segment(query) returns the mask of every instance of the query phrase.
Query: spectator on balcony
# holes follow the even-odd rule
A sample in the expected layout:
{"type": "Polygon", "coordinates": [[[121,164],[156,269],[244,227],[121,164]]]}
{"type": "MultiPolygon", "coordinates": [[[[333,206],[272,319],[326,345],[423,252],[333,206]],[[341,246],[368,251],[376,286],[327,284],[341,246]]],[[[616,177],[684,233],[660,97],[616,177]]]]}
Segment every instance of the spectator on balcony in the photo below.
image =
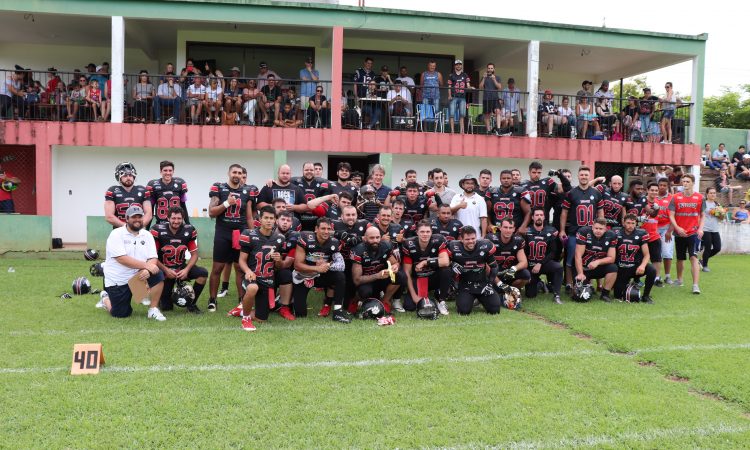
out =
{"type": "Polygon", "coordinates": [[[86,96],[87,84],[88,82],[85,76],[80,75],[78,79],[72,81],[69,85],[70,91],[66,101],[66,107],[68,114],[67,118],[69,122],[74,122],[77,116],[79,109],[86,104],[86,96]]]}
{"type": "Polygon", "coordinates": [[[176,82],[174,74],[168,73],[165,77],[165,82],[159,85],[156,96],[154,99],[154,112],[156,123],[161,123],[161,119],[162,107],[167,106],[172,109],[172,116],[165,122],[169,124],[179,123],[182,110],[182,95],[181,86],[176,82]]]}
{"type": "Polygon", "coordinates": [[[610,102],[606,97],[600,97],[595,101],[597,101],[596,108],[597,119],[602,129],[607,131],[611,133],[614,125],[617,119],[616,115],[611,111],[610,102]]]}
{"type": "Polygon", "coordinates": [[[514,78],[508,78],[507,83],[507,89],[502,92],[502,102],[505,109],[505,113],[504,115],[507,121],[507,126],[514,127],[516,123],[521,123],[523,120],[523,110],[521,106],[521,97],[520,90],[516,87],[514,78]]]}
{"type": "Polygon", "coordinates": [[[4,78],[0,87],[0,119],[12,118],[13,114],[13,106],[15,103],[15,96],[14,92],[17,76],[17,72],[11,72],[9,71],[4,73],[4,78]]]}
{"type": "Polygon", "coordinates": [[[388,91],[387,98],[389,105],[391,116],[412,116],[412,100],[410,91],[402,83],[401,79],[396,79],[391,86],[391,90],[388,91]]]}
{"type": "Polygon", "coordinates": [[[466,98],[467,90],[473,89],[470,82],[470,76],[463,71],[463,61],[458,59],[454,61],[454,69],[451,73],[448,78],[449,120],[450,129],[452,134],[454,131],[454,121],[459,120],[459,130],[460,134],[464,134],[464,119],[466,116],[467,107],[466,106],[466,98]]]}
{"type": "Polygon", "coordinates": [[[568,96],[564,96],[562,99],[562,104],[558,107],[557,111],[560,116],[566,119],[569,126],[571,134],[570,135],[571,139],[575,139],[576,135],[576,117],[575,110],[570,105],[570,100],[568,96]]]}
{"type": "Polygon", "coordinates": [[[741,163],[736,166],[735,178],[741,180],[746,181],[750,181],[750,154],[745,154],[741,163]]]}
{"type": "Polygon", "coordinates": [[[391,87],[394,83],[389,71],[388,65],[382,65],[381,68],[380,74],[375,77],[374,79],[378,87],[378,96],[381,98],[386,99],[389,91],[391,87]]]}
{"type": "Polygon", "coordinates": [[[614,94],[609,88],[609,80],[603,80],[600,87],[594,94],[594,98],[597,99],[597,102],[600,103],[602,98],[606,100],[607,108],[611,110],[612,106],[612,101],[614,98],[614,94]]]}
{"type": "Polygon", "coordinates": [[[639,102],[639,116],[641,124],[641,132],[644,137],[648,137],[649,142],[658,142],[658,136],[659,130],[654,131],[651,124],[656,102],[658,101],[658,97],[651,95],[651,89],[647,87],[643,89],[644,95],[639,102]]]}
{"type": "Polygon", "coordinates": [[[281,104],[283,96],[281,89],[274,74],[268,73],[266,80],[258,80],[258,85],[260,86],[261,81],[268,83],[261,87],[262,100],[260,103],[260,108],[264,116],[263,123],[267,123],[269,114],[273,115],[273,120],[276,121],[281,110],[281,104]]]}
{"type": "Polygon", "coordinates": [[[483,91],[482,104],[483,102],[483,114],[486,132],[489,134],[495,131],[500,127],[501,121],[501,109],[498,92],[502,89],[502,85],[501,78],[495,74],[495,68],[494,63],[488,63],[483,77],[479,84],[479,89],[483,91]],[[490,127],[492,115],[495,117],[495,128],[490,127]]]}
{"type": "Polygon", "coordinates": [[[663,112],[663,113],[660,125],[661,129],[661,133],[666,144],[672,144],[672,120],[674,117],[676,109],[681,103],[681,99],[673,90],[673,86],[671,82],[667,82],[665,85],[666,94],[659,99],[660,108],[663,112]]]}
{"type": "Polygon", "coordinates": [[[726,166],[719,170],[719,175],[715,178],[714,182],[717,192],[724,194],[727,194],[728,198],[729,206],[733,206],[733,191],[742,189],[742,186],[732,186],[730,183],[730,178],[727,171],[726,166]]]}
{"type": "Polygon", "coordinates": [[[307,109],[308,107],[310,97],[315,96],[316,87],[318,87],[319,75],[319,71],[314,68],[314,61],[312,57],[307,57],[305,60],[304,67],[299,72],[299,77],[302,81],[300,85],[300,98],[302,105],[302,109],[307,109]]]}
{"type": "Polygon", "coordinates": [[[289,86],[283,93],[282,103],[287,103],[285,102],[291,103],[293,111],[299,116],[301,109],[301,99],[297,95],[296,88],[293,86],[289,86]]]}
{"type": "MultiPolygon", "coordinates": [[[[230,78],[237,80],[240,91],[246,87],[247,87],[247,80],[244,78],[242,78],[240,68],[234,65],[230,70],[230,78]]],[[[226,92],[226,85],[224,88],[226,92]]],[[[228,82],[224,84],[228,85],[228,82]]]]}
{"type": "Polygon", "coordinates": [[[282,108],[279,113],[278,118],[274,123],[275,126],[285,128],[299,128],[303,122],[297,118],[297,112],[291,102],[285,101],[282,108]]]}
{"type": "Polygon", "coordinates": [[[170,75],[175,75],[175,71],[174,64],[170,62],[165,65],[165,68],[160,77],[159,82],[161,84],[166,82],[166,76],[172,74],[170,75]]]}
{"type": "Polygon", "coordinates": [[[440,89],[444,83],[442,74],[436,71],[436,60],[429,60],[427,66],[427,70],[422,73],[420,83],[422,86],[421,97],[422,95],[422,103],[426,108],[429,104],[434,108],[434,112],[437,113],[440,108],[440,89]]]}
{"type": "Polygon", "coordinates": [[[308,107],[305,114],[306,114],[307,127],[318,127],[327,128],[330,126],[331,114],[330,107],[326,97],[323,93],[323,86],[317,86],[314,94],[308,99],[308,107]]]}
{"type": "Polygon", "coordinates": [[[243,91],[239,84],[238,78],[233,77],[230,78],[226,88],[223,93],[224,101],[224,123],[230,122],[234,123],[239,122],[240,118],[239,116],[242,109],[242,95],[243,91]]]}
{"type": "Polygon", "coordinates": [[[410,91],[412,98],[414,98],[415,92],[415,82],[413,78],[409,76],[408,70],[407,66],[401,66],[399,70],[399,75],[395,80],[401,80],[402,84],[410,91]]]}
{"type": "Polygon", "coordinates": [[[219,82],[220,80],[214,76],[210,76],[209,80],[209,84],[206,90],[206,95],[203,101],[203,106],[207,116],[207,124],[213,123],[220,124],[221,120],[220,114],[223,101],[223,90],[219,82]]]}
{"type": "Polygon", "coordinates": [[[368,129],[372,130],[379,124],[383,113],[383,107],[380,101],[379,93],[377,89],[378,87],[374,79],[369,81],[368,89],[364,97],[361,97],[362,102],[362,113],[363,121],[366,117],[368,122],[368,129]]]}
{"type": "Polygon", "coordinates": [[[151,83],[149,78],[148,71],[142,69],[139,74],[138,81],[132,88],[132,97],[134,100],[134,113],[136,120],[142,123],[146,123],[149,102],[153,100],[155,92],[154,87],[151,83]]]}
{"type": "Polygon", "coordinates": [[[31,105],[26,101],[26,84],[24,83],[25,75],[24,69],[21,66],[17,65],[15,67],[16,71],[9,76],[5,83],[6,90],[9,92],[11,100],[11,107],[9,116],[7,117],[12,118],[12,110],[13,108],[17,109],[18,117],[20,119],[24,119],[27,108],[31,105]]]}
{"type": "Polygon", "coordinates": [[[181,70],[180,77],[179,81],[181,85],[183,94],[187,96],[189,88],[194,82],[194,78],[201,75],[201,71],[194,65],[194,61],[192,58],[188,58],[186,62],[186,67],[181,70]]]}
{"type": "MultiPolygon", "coordinates": [[[[242,99],[244,103],[243,110],[243,116],[247,116],[247,124],[251,125],[255,125],[255,111],[257,106],[263,104],[263,95],[257,87],[257,81],[253,79],[247,80],[247,87],[243,88],[242,99]]],[[[262,113],[262,123],[268,123],[268,116],[264,108],[259,108],[262,113]]]]}
{"type": "Polygon", "coordinates": [[[580,98],[582,97],[586,97],[590,98],[594,96],[593,95],[591,91],[593,84],[592,82],[588,80],[584,80],[582,83],[582,89],[577,92],[576,97],[580,98]]]}
{"type": "Polygon", "coordinates": [[[91,108],[94,120],[97,121],[103,121],[104,119],[101,115],[103,111],[103,107],[102,94],[99,84],[98,79],[92,78],[89,82],[89,87],[86,93],[86,102],[91,108]]]}
{"type": "Polygon", "coordinates": [[[101,65],[96,67],[94,74],[89,77],[89,83],[93,79],[97,79],[100,89],[104,89],[106,83],[109,78],[109,65],[106,61],[101,65]]]}
{"type": "Polygon", "coordinates": [[[366,57],[364,61],[363,67],[358,68],[355,72],[353,79],[354,85],[354,91],[356,99],[362,98],[367,96],[369,83],[370,81],[374,80],[376,75],[372,69],[374,60],[370,57],[366,57]]]}
{"type": "Polygon", "coordinates": [[[631,133],[639,119],[639,106],[636,97],[632,95],[628,97],[628,104],[623,109],[620,114],[620,122],[623,129],[623,133],[628,141],[630,138],[632,133],[631,133]]]}
{"type": "Polygon", "coordinates": [[[92,76],[91,75],[96,73],[96,68],[97,66],[93,63],[89,63],[86,67],[86,72],[90,75],[87,75],[87,80],[88,82],[88,77],[92,76]]]}
{"type": "Polygon", "coordinates": [[[564,126],[567,125],[567,117],[560,114],[559,110],[555,104],[552,91],[550,90],[545,90],[543,99],[539,106],[540,119],[542,124],[546,127],[546,134],[548,137],[552,137],[555,124],[556,125],[564,126]]]}
{"type": "Polygon", "coordinates": [[[60,77],[57,73],[57,68],[51,67],[47,69],[48,75],[48,79],[46,87],[45,92],[51,96],[57,92],[57,88],[58,84],[63,83],[60,77]]]}
{"type": "Polygon", "coordinates": [[[208,78],[206,79],[216,78],[218,86],[224,91],[225,86],[225,82],[223,73],[220,69],[216,68],[207,61],[206,61],[204,65],[204,75],[208,78]]]}
{"type": "Polygon", "coordinates": [[[577,123],[580,130],[579,134],[583,139],[587,139],[587,134],[589,127],[592,127],[596,133],[600,133],[600,126],[597,119],[597,115],[592,106],[588,101],[589,99],[588,95],[584,95],[579,97],[578,103],[576,107],[576,111],[577,123]]]}
{"type": "Polygon", "coordinates": [[[279,86],[281,83],[281,77],[274,71],[269,69],[266,62],[259,62],[259,72],[257,76],[258,84],[258,88],[262,89],[269,84],[268,80],[272,75],[275,80],[275,85],[279,86]]]}
{"type": "Polygon", "coordinates": [[[193,83],[188,88],[187,96],[188,98],[188,104],[190,109],[191,123],[194,125],[199,121],[206,96],[206,87],[203,83],[202,77],[196,74],[193,78],[193,83]]]}

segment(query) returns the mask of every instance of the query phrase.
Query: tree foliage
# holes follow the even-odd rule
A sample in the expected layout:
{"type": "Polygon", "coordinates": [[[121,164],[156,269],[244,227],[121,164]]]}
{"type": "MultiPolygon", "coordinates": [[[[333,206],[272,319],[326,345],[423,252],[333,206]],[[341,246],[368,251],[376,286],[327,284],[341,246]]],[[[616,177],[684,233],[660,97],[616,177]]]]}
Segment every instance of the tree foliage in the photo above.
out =
{"type": "Polygon", "coordinates": [[[750,128],[750,96],[750,85],[746,84],[740,86],[738,90],[733,90],[729,88],[724,88],[722,94],[704,98],[703,105],[703,127],[746,129],[750,128]]]}

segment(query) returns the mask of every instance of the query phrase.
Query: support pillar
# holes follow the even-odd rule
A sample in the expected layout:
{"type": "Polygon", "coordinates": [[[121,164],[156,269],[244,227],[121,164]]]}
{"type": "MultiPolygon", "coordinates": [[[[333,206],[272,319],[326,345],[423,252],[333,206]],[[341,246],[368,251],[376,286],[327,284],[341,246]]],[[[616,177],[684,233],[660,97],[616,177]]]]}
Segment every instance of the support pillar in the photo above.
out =
{"type": "Polygon", "coordinates": [[[331,128],[334,139],[334,149],[340,148],[340,134],[342,130],[339,114],[342,106],[343,78],[343,46],[344,30],[342,26],[334,26],[332,30],[332,62],[331,77],[332,83],[330,95],[331,111],[331,128]]]}
{"type": "Polygon", "coordinates": [[[124,87],[123,76],[125,68],[124,65],[124,57],[125,49],[124,18],[121,16],[113,16],[111,27],[111,91],[110,95],[111,109],[111,123],[122,123],[124,119],[124,87]]]}
{"type": "Polygon", "coordinates": [[[537,137],[537,113],[539,101],[538,91],[539,69],[539,53],[540,41],[530,41],[528,45],[527,85],[527,89],[528,95],[526,103],[526,134],[530,137],[537,137]]]}

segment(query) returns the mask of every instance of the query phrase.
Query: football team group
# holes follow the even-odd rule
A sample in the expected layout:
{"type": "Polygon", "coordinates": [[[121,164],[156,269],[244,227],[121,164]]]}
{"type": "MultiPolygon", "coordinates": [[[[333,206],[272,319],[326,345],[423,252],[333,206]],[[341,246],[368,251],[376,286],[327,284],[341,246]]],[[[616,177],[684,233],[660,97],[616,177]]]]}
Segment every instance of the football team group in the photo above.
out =
{"type": "Polygon", "coordinates": [[[201,313],[197,303],[208,280],[209,287],[208,312],[217,311],[217,299],[226,295],[232,268],[239,296],[238,303],[227,315],[242,318],[242,329],[252,331],[273,312],[289,321],[308,316],[308,294],[313,288],[321,291],[325,301],[318,315],[349,324],[354,314],[393,324],[392,312],[412,311],[424,319],[450,314],[446,301],[455,301],[455,312],[465,315],[480,307],[490,314],[521,307],[521,290],[525,299],[548,293],[553,301],[560,304],[562,285],[574,300],[587,301],[597,294],[602,301],[652,302],[652,286],[682,285],[684,262],[689,258],[695,295],[699,293],[697,250],[703,230],[705,199],[693,190],[694,176],[682,177],[682,192],[670,194],[668,179],[647,183],[634,179],[625,193],[622,177],[592,179],[589,167],[579,167],[577,187],[571,185],[572,175],[568,170],[550,171],[545,178],[540,162],[530,163],[527,181],[522,181],[518,169],[500,171],[499,186],[491,187],[492,173],[482,169],[479,180],[470,174],[458,181],[458,193],[447,186],[447,172],[437,168],[429,172],[427,183],[417,183],[417,172],[409,169],[400,189],[383,186],[384,168],[376,164],[364,183],[347,162],[338,164],[336,182],[322,178],[322,164],[304,163],[301,177],[292,177],[289,165],[281,165],[276,177],[260,188],[246,184],[247,170],[237,163],[229,167],[226,180],[210,187],[207,214],[215,220],[212,269],[198,267],[198,233],[186,213],[187,182],[175,176],[173,162],[160,163],[161,178],[136,186],[137,171],[132,163],[120,163],[114,171],[118,183],[107,190],[104,207],[106,219],[114,228],[107,241],[106,262],[92,267],[92,272],[105,276],[99,306],[116,318],[132,315],[132,280],[138,278],[149,284],[147,317],[166,321],[162,312],[181,305],[190,313],[201,313]],[[677,278],[669,279],[669,265],[676,252],[677,278]],[[666,268],[664,282],[660,278],[663,257],[666,268]]]}

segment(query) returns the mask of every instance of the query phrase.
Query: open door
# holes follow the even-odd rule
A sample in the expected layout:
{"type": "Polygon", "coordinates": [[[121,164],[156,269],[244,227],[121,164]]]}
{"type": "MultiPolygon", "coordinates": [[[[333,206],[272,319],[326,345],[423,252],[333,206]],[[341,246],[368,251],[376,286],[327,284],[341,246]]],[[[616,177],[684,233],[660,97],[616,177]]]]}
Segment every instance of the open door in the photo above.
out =
{"type": "Polygon", "coordinates": [[[328,155],[328,180],[337,180],[337,167],[340,162],[348,162],[352,167],[352,171],[357,171],[364,174],[363,183],[366,179],[372,166],[379,163],[380,154],[371,154],[367,155],[328,155]]]}

